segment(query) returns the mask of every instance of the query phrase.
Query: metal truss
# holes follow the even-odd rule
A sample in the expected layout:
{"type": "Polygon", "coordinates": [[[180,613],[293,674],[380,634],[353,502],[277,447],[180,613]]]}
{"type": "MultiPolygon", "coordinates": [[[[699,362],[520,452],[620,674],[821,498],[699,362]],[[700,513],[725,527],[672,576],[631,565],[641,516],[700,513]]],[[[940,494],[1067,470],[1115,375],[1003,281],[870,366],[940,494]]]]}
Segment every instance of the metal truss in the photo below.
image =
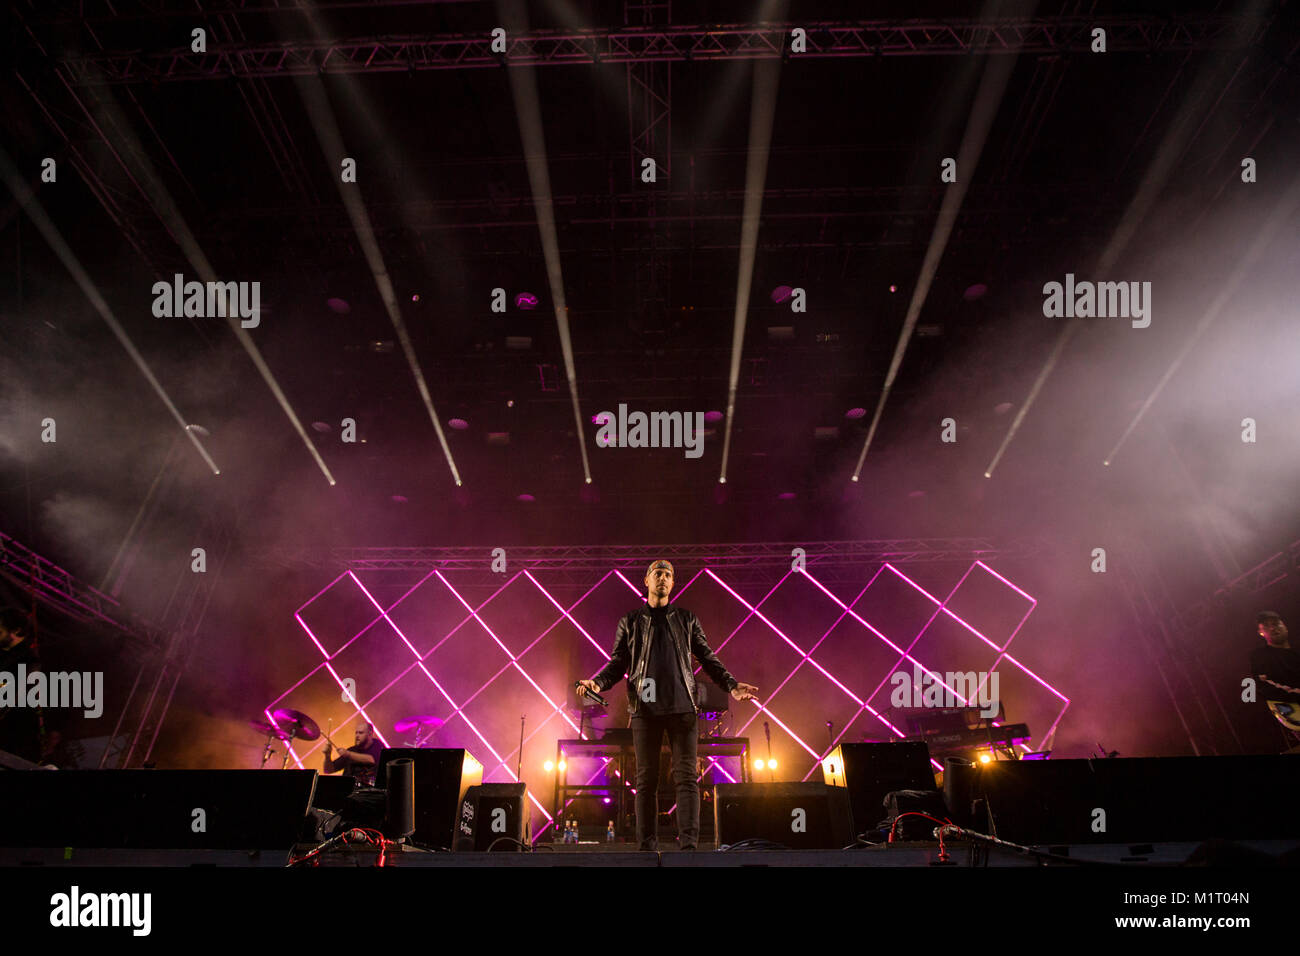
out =
{"type": "Polygon", "coordinates": [[[1178,613],[1175,618],[1178,627],[1186,631],[1195,630],[1216,619],[1219,609],[1226,606],[1231,599],[1241,596],[1260,593],[1289,576],[1300,573],[1300,539],[1287,546],[1287,550],[1276,553],[1218,589],[1212,597],[1196,603],[1178,613]]]}
{"type": "Polygon", "coordinates": [[[99,764],[100,769],[109,768],[123,769],[148,763],[181,679],[195,654],[204,617],[217,586],[235,534],[235,524],[213,511],[206,516],[199,537],[211,543],[207,552],[216,565],[207,573],[196,574],[183,564],[162,618],[169,624],[166,643],[159,654],[152,655],[143,661],[120,712],[113,732],[99,764]]]}
{"type": "MultiPolygon", "coordinates": [[[[201,627],[234,539],[234,525],[210,513],[200,534],[201,539],[213,542],[212,555],[219,562],[211,573],[199,574],[188,573],[169,607],[168,617],[175,622],[167,649],[142,701],[130,743],[118,759],[121,767],[148,763],[182,676],[194,655],[201,627]]],[[[116,733],[111,740],[125,742],[116,733]]]]}
{"type": "Polygon", "coordinates": [[[1148,545],[1135,541],[1127,553],[1130,560],[1116,566],[1117,577],[1131,608],[1139,636],[1166,689],[1171,706],[1182,726],[1194,753],[1198,756],[1228,752],[1244,752],[1243,744],[1218,692],[1218,686],[1201,659],[1195,643],[1188,640],[1161,570],[1148,545]]]}
{"type": "MultiPolygon", "coordinates": [[[[865,563],[932,563],[1027,559],[1047,553],[1048,545],[1043,540],[1023,539],[1002,543],[990,538],[963,538],[941,539],[908,538],[840,541],[664,545],[521,546],[504,548],[510,567],[544,571],[607,572],[612,567],[638,567],[666,554],[683,565],[705,564],[719,571],[757,570],[768,576],[773,568],[790,568],[796,547],[804,550],[806,565],[821,576],[836,569],[859,567],[865,563]]],[[[295,569],[350,569],[354,571],[487,571],[492,564],[492,547],[329,548],[321,549],[276,547],[261,551],[252,558],[259,566],[295,569]]]]}
{"type": "MultiPolygon", "coordinates": [[[[740,190],[644,191],[624,193],[561,193],[554,198],[557,215],[566,227],[561,249],[580,248],[585,257],[669,257],[709,249],[735,248],[743,206],[740,190]],[[665,226],[655,234],[630,227],[653,222],[665,226]],[[625,228],[611,234],[611,223],[625,228]],[[673,222],[688,227],[672,231],[673,222]]],[[[847,251],[923,244],[926,236],[894,235],[885,227],[895,220],[935,214],[942,192],[898,186],[815,186],[806,188],[770,187],[763,194],[764,221],[782,223],[783,229],[759,231],[760,250],[819,249],[841,256],[847,251]]],[[[1049,211],[1069,224],[1061,233],[1108,235],[1112,217],[1122,212],[1123,201],[1081,184],[974,184],[951,240],[955,243],[1018,242],[1042,244],[1042,232],[1030,227],[1049,211]]],[[[369,203],[376,236],[389,242],[395,256],[419,256],[418,242],[455,230],[458,241],[439,247],[439,254],[469,260],[502,256],[511,236],[521,237],[515,255],[537,255],[530,240],[537,227],[531,199],[518,197],[504,218],[488,198],[406,203],[403,208],[391,203],[369,203]]],[[[216,216],[210,224],[210,239],[235,251],[282,241],[285,234],[309,235],[324,248],[355,243],[355,233],[343,208],[278,206],[231,210],[216,216]],[[263,221],[276,224],[274,229],[249,228],[263,221]]]]}
{"type": "MultiPolygon", "coordinates": [[[[915,20],[810,21],[760,25],[746,24],[691,25],[587,31],[553,30],[508,37],[505,54],[492,53],[487,33],[358,38],[331,42],[305,38],[284,42],[239,43],[195,54],[184,48],[166,51],[109,51],[63,57],[59,64],[75,85],[124,84],[303,75],[501,68],[506,65],[570,65],[656,63],[784,57],[811,58],[1089,52],[1093,28],[1105,29],[1109,53],[1217,49],[1235,46],[1240,19],[1218,14],[1186,15],[1102,15],[1094,17],[1013,18],[987,23],[974,18],[915,20]],[[787,45],[794,29],[806,30],[807,52],[790,55],[787,45]]],[[[1244,43],[1252,44],[1264,26],[1244,43]]]]}
{"type": "Polygon", "coordinates": [[[18,587],[31,591],[39,602],[81,622],[105,624],[141,645],[159,649],[167,642],[165,633],[152,625],[138,621],[126,622],[120,605],[114,598],[79,580],[69,572],[49,561],[5,533],[0,532],[0,570],[18,587]]]}
{"type": "MultiPolygon", "coordinates": [[[[670,187],[672,180],[671,104],[671,60],[634,60],[626,64],[629,141],[630,182],[637,183],[642,173],[642,162],[648,159],[656,165],[656,180],[670,187]]],[[[671,220],[660,217],[660,206],[668,207],[670,200],[660,198],[660,189],[643,190],[647,200],[637,208],[640,215],[628,223],[640,233],[640,242],[649,248],[632,259],[634,273],[633,290],[637,307],[629,318],[632,328],[641,333],[666,331],[667,314],[671,298],[671,275],[672,255],[665,232],[671,230],[671,220]]],[[[671,6],[669,2],[643,2],[624,0],[624,22],[630,28],[635,22],[647,29],[671,23],[671,6]]]]}

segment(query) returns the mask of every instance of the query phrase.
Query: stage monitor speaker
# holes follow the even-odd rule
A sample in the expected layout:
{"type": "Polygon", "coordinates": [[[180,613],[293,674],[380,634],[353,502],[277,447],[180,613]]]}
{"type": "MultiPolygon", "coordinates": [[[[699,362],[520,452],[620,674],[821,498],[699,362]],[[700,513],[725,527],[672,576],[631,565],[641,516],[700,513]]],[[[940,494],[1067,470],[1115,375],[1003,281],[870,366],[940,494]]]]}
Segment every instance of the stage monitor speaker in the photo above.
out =
{"type": "Polygon", "coordinates": [[[15,848],[67,847],[84,848],[149,849],[290,850],[298,837],[310,805],[317,774],[314,770],[72,770],[6,774],[0,787],[0,846],[15,848]]]}
{"type": "Polygon", "coordinates": [[[497,784],[470,786],[462,800],[457,829],[456,850],[461,851],[520,851],[529,845],[531,824],[527,803],[527,788],[525,783],[497,784]]]}
{"type": "Polygon", "coordinates": [[[928,746],[923,742],[877,742],[855,743],[840,743],[822,763],[823,779],[827,785],[847,788],[850,798],[854,833],[859,834],[875,828],[887,817],[883,799],[889,792],[910,790],[937,791],[929,757],[928,746]]]}
{"type": "Polygon", "coordinates": [[[1229,840],[1300,839],[1300,819],[1285,800],[1275,800],[1269,795],[1293,793],[1300,787],[1300,759],[1289,755],[1232,756],[1208,757],[1119,758],[1082,760],[995,761],[977,766],[971,788],[973,801],[983,800],[986,814],[971,821],[974,829],[986,832],[995,827],[998,838],[1027,845],[1181,842],[1199,842],[1215,837],[1229,840]]]}
{"type": "Polygon", "coordinates": [[[731,845],[748,840],[765,840],[794,849],[839,849],[853,842],[849,795],[845,788],[816,783],[776,783],[717,784],[714,803],[715,825],[718,846],[731,845]]]}
{"type": "Polygon", "coordinates": [[[447,850],[453,849],[460,804],[468,788],[482,782],[483,766],[467,751],[460,748],[390,748],[382,751],[375,779],[380,787],[387,786],[387,765],[395,760],[408,759],[413,760],[414,808],[414,830],[410,840],[418,845],[447,850]]]}
{"type": "Polygon", "coordinates": [[[312,807],[337,813],[342,810],[347,800],[357,788],[357,778],[345,775],[322,775],[317,776],[315,792],[312,801],[312,807]]]}
{"type": "Polygon", "coordinates": [[[411,835],[415,828],[414,777],[414,763],[409,759],[390,760],[386,765],[385,810],[383,828],[385,835],[393,839],[403,839],[411,835]]]}

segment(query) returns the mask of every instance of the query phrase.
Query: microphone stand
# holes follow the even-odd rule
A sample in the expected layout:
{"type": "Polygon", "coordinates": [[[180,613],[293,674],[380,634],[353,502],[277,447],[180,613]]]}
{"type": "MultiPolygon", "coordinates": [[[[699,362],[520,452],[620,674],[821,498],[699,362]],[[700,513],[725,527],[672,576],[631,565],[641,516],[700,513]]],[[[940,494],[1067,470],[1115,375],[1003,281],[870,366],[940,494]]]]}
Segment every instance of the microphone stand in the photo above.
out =
{"type": "Polygon", "coordinates": [[[522,782],[522,754],[524,742],[524,730],[526,719],[526,715],[521,715],[521,732],[519,750],[519,757],[517,767],[516,779],[522,782]]]}

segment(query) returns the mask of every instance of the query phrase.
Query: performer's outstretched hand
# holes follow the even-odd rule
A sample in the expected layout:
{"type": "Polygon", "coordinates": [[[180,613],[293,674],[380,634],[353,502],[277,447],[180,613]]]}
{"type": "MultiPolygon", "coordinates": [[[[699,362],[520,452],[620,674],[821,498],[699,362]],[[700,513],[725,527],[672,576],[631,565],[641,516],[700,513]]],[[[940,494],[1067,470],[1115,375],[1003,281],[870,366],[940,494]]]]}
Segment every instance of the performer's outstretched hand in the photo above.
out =
{"type": "Polygon", "coordinates": [[[755,699],[755,695],[759,688],[757,686],[739,682],[730,692],[732,697],[738,701],[750,699],[755,699]]]}
{"type": "Polygon", "coordinates": [[[593,680],[581,680],[577,682],[581,687],[585,688],[593,693],[599,693],[599,685],[593,680]]]}

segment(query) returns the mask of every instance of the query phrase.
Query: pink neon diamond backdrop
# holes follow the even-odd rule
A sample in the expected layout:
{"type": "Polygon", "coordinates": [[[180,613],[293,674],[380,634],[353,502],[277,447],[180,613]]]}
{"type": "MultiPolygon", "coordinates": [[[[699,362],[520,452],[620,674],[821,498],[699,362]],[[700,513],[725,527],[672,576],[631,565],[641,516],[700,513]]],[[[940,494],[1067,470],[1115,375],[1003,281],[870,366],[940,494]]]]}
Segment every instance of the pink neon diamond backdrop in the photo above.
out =
{"type": "MultiPolygon", "coordinates": [[[[266,708],[293,707],[334,725],[336,740],[349,741],[358,716],[374,723],[385,746],[400,746],[409,741],[392,730],[396,719],[427,712],[447,721],[428,746],[464,746],[484,764],[484,781],[517,780],[523,730],[522,773],[535,808],[534,833],[549,821],[551,778],[542,763],[554,756],[556,739],[579,736],[571,682],[594,673],[607,662],[617,619],[644,599],[638,571],[609,570],[573,600],[560,601],[530,569],[494,577],[492,588],[473,581],[457,585],[436,569],[393,598],[382,572],[342,572],[294,614],[315,663],[305,675],[266,708]]],[[[672,600],[698,613],[711,646],[737,678],[759,685],[762,704],[733,703],[732,734],[751,738],[751,753],[766,757],[765,723],[781,780],[808,779],[819,771],[820,760],[839,740],[888,739],[902,734],[890,719],[891,673],[918,668],[940,681],[947,672],[997,672],[1007,720],[1028,723],[1038,742],[1050,738],[1070,702],[1008,650],[1037,601],[982,561],[975,561],[939,595],[887,562],[868,574],[854,594],[838,594],[804,570],[789,571],[758,592],[746,594],[709,568],[679,577],[672,600]]],[[[625,697],[619,688],[610,692],[610,726],[626,725],[625,697]]],[[[299,765],[320,766],[319,746],[299,743],[292,756],[299,765]]],[[[594,762],[591,771],[574,767],[585,778],[601,771],[594,762]]]]}

